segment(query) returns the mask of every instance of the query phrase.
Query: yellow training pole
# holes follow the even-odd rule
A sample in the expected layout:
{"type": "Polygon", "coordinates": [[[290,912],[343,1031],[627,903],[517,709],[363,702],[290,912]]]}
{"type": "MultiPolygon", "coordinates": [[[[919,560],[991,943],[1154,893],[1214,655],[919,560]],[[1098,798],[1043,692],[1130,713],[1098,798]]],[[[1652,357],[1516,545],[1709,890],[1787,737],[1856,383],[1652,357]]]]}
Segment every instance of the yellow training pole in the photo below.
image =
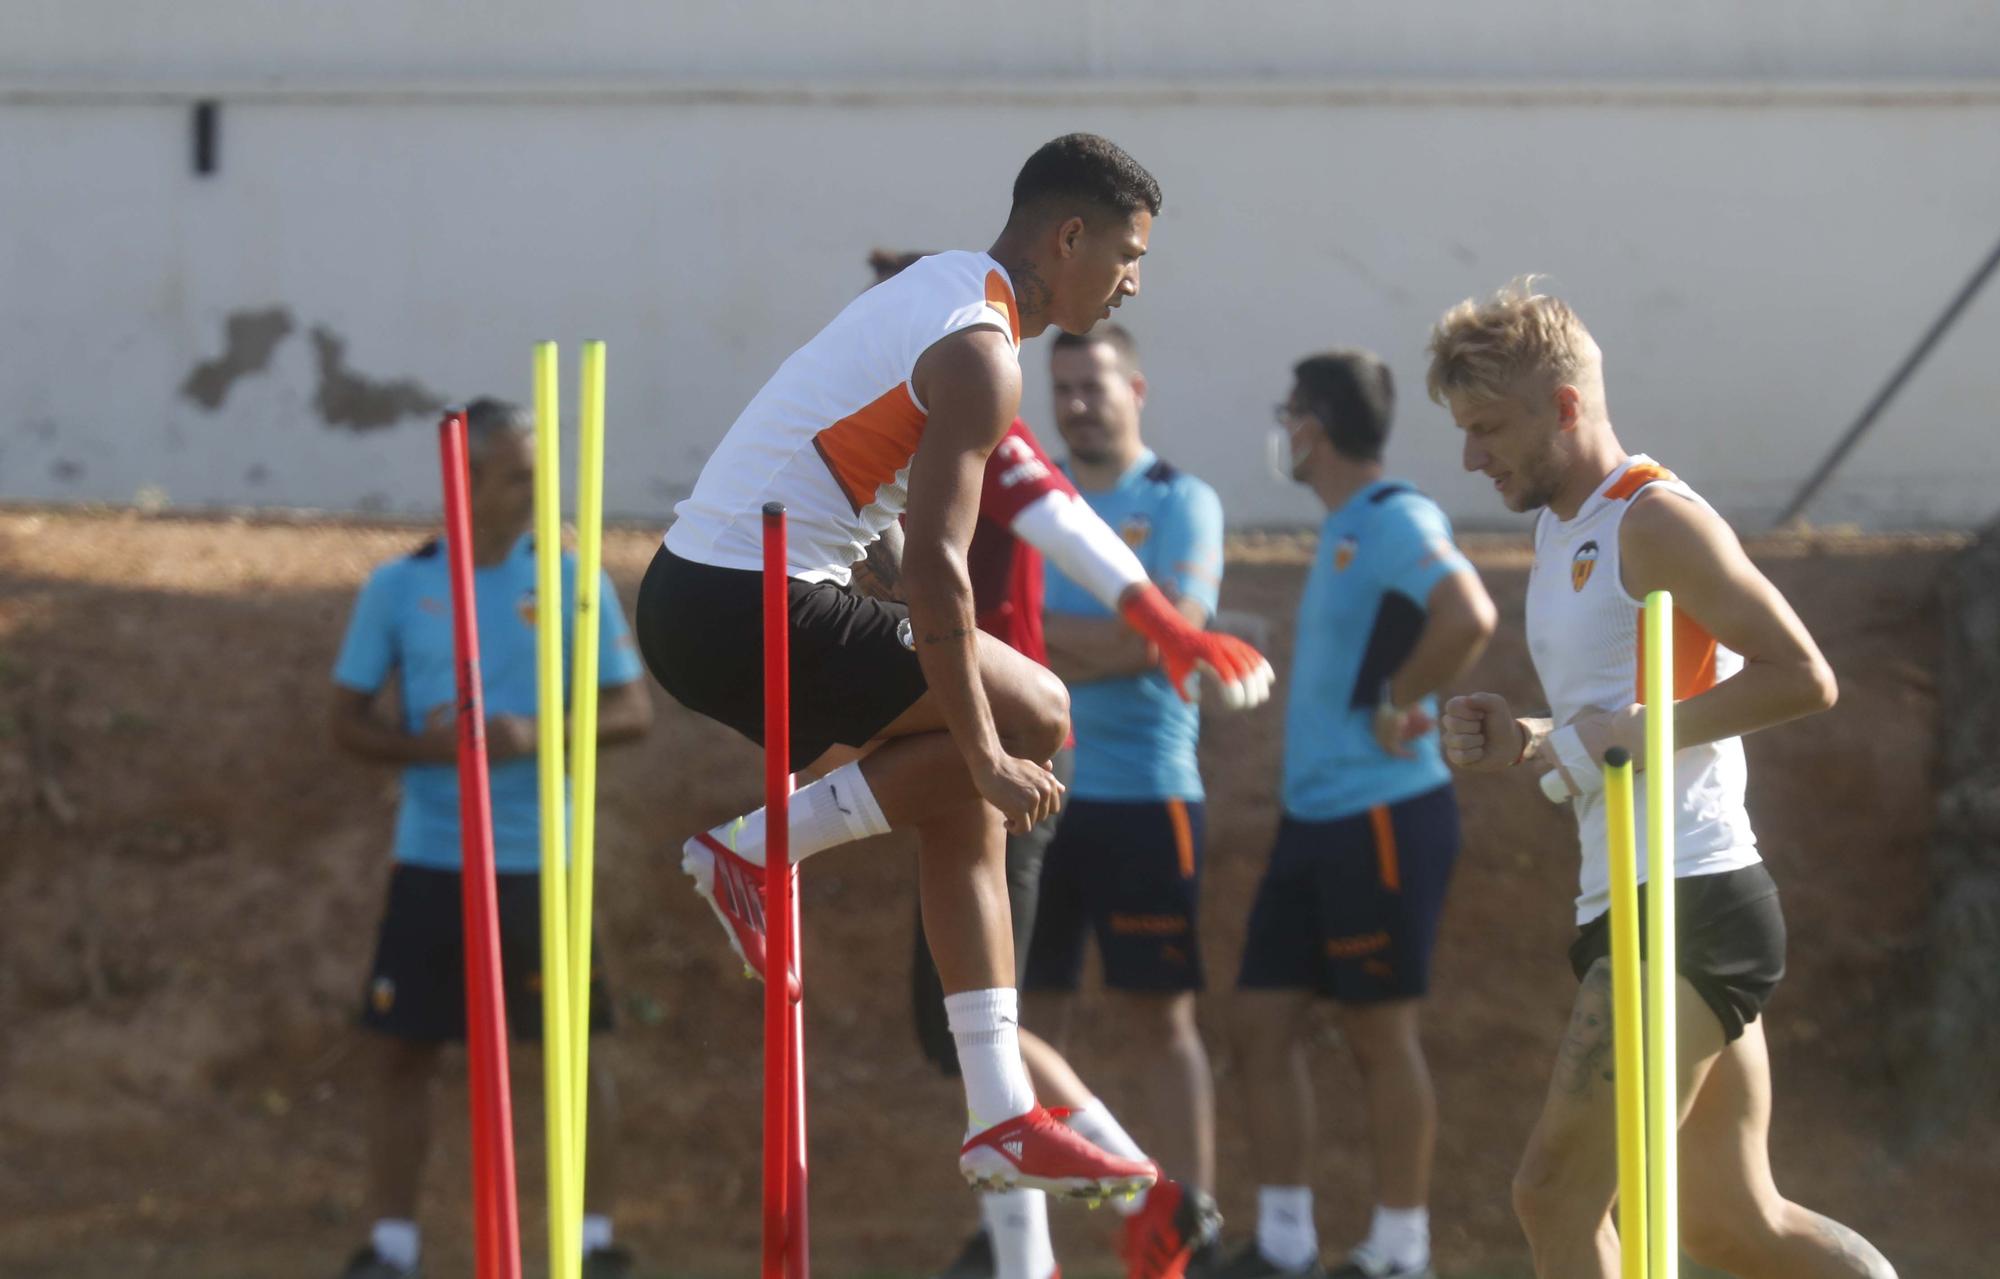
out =
{"type": "Polygon", "coordinates": [[[548,1209],[552,1276],[572,1276],[581,1251],[576,1222],[566,1211],[574,1178],[571,1162],[576,1146],[569,1127],[574,1110],[571,1069],[566,891],[563,736],[564,732],[559,429],[557,348],[545,341],[534,348],[536,602],[541,860],[540,887],[548,1209]]]}
{"type": "Polygon", "coordinates": [[[580,362],[577,524],[579,530],[572,679],[574,753],[571,778],[570,944],[572,1082],[574,1090],[573,1139],[573,1201],[569,1206],[569,1219],[581,1225],[586,1177],[586,1125],[589,1091],[589,1034],[594,885],[594,831],[599,687],[600,589],[602,554],[602,488],[605,379],[605,346],[600,340],[584,343],[580,362]]]}
{"type": "Polygon", "coordinates": [[[1645,662],[1647,829],[1647,877],[1646,1044],[1649,1130],[1647,1136],[1650,1276],[1663,1279],[1678,1275],[1677,1170],[1677,982],[1674,881],[1676,796],[1675,792],[1673,606],[1670,592],[1654,591],[1647,598],[1644,618],[1645,662]]]}
{"type": "Polygon", "coordinates": [[[1618,1217],[1622,1274],[1637,1279],[1647,1275],[1647,1220],[1649,1212],[1642,1025],[1643,1011],[1634,817],[1633,770],[1629,753],[1620,747],[1607,752],[1604,765],[1610,893],[1610,930],[1618,1163],[1618,1217]]]}

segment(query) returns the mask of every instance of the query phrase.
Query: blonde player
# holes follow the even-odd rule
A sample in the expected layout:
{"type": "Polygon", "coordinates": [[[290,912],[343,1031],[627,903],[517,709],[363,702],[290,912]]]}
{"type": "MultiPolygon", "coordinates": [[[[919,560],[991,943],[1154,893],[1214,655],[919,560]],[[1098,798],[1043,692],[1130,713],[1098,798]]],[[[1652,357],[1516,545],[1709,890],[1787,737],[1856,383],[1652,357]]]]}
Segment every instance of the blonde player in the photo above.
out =
{"type": "Polygon", "coordinates": [[[1625,452],[1607,415],[1600,349],[1569,306],[1521,279],[1483,303],[1468,300],[1449,310],[1432,331],[1429,389],[1463,431],[1463,466],[1486,475],[1510,511],[1539,511],[1526,609],[1530,654],[1552,710],[1549,718],[1522,717],[1492,692],[1452,698],[1442,716],[1446,757],[1463,770],[1557,773],[1552,788],[1573,800],[1582,852],[1577,938],[1569,957],[1581,983],[1542,1112],[1514,1180],[1514,1201],[1542,1279],[1617,1276],[1620,1258],[1611,1214],[1616,1182],[1606,843],[1599,760],[1609,746],[1623,746],[1645,767],[1639,685],[1639,603],[1651,590],[1671,590],[1677,607],[1674,653],[1679,1066],[1682,1247],[1690,1257],[1744,1279],[1894,1278],[1888,1261],[1853,1230],[1786,1200],[1775,1187],[1767,1154],[1772,1087],[1760,1013],[1784,971],[1785,928],[1776,888],[1762,864],[1744,805],[1747,776],[1741,736],[1831,707],[1837,694],[1833,674],[1793,609],[1747,557],[1730,528],[1692,489],[1650,458],[1625,452]]]}

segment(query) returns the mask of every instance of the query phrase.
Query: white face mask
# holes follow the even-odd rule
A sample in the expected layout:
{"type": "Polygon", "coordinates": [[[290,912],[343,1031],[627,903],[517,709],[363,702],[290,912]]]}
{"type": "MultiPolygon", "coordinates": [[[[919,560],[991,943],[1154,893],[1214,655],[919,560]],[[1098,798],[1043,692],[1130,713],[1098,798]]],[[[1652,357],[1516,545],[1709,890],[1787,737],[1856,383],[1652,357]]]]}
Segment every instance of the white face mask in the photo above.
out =
{"type": "Polygon", "coordinates": [[[1266,448],[1266,460],[1270,471],[1281,483],[1290,484],[1299,482],[1296,477],[1296,470],[1304,460],[1305,454],[1293,455],[1292,432],[1284,426],[1274,425],[1267,431],[1266,448]]]}

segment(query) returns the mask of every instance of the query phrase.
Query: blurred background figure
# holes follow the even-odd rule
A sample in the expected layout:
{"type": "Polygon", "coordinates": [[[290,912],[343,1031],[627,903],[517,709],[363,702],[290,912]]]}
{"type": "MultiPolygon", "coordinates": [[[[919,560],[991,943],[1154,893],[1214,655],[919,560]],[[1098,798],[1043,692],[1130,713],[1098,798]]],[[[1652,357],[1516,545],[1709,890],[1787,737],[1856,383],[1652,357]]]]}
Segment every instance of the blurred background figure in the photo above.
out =
{"type": "MultiPolygon", "coordinates": [[[[370,1237],[342,1273],[343,1279],[400,1279],[418,1273],[421,1251],[417,1198],[430,1145],[431,1089],[446,1044],[464,1041],[466,1015],[454,655],[448,562],[440,539],[375,569],[355,604],[334,672],[333,740],[362,759],[400,766],[402,782],[388,895],[360,1017],[368,1035],[372,1093],[367,1119],[370,1237]]],[[[534,483],[532,425],[515,405],[480,398],[467,411],[473,558],[491,784],[504,997],[513,1036],[534,1043],[541,1039],[540,804],[537,774],[536,587],[532,524],[534,483]]],[[[630,1256],[613,1242],[610,1206],[615,1196],[617,1099],[607,1067],[593,1054],[583,1235],[586,1279],[621,1279],[630,1272],[630,1256]]],[[[608,576],[602,581],[600,744],[631,741],[648,731],[653,713],[629,631],[608,576]]],[[[590,1023],[595,1032],[611,1029],[613,1006],[593,958],[590,1023]]],[[[563,615],[575,613],[576,563],[563,554],[563,615]]]]}
{"type": "Polygon", "coordinates": [[[1453,544],[1449,522],[1429,497],[1386,474],[1383,458],[1395,404],[1388,366],[1368,351],[1338,351],[1302,359],[1277,414],[1271,458],[1284,477],[1307,487],[1327,511],[1301,599],[1286,714],[1281,826],[1249,919],[1235,1005],[1259,1211],[1256,1237],[1229,1260],[1222,1273],[1234,1279],[1320,1273],[1313,1198],[1315,1100],[1305,1063],[1313,998],[1331,999],[1362,1079],[1376,1189],[1370,1234],[1335,1272],[1336,1279],[1416,1279],[1431,1276],[1428,1208],[1437,1106],[1418,1028],[1439,921],[1459,843],[1459,809],[1435,733],[1436,693],[1472,667],[1496,626],[1497,613],[1476,572],[1453,544]]]}

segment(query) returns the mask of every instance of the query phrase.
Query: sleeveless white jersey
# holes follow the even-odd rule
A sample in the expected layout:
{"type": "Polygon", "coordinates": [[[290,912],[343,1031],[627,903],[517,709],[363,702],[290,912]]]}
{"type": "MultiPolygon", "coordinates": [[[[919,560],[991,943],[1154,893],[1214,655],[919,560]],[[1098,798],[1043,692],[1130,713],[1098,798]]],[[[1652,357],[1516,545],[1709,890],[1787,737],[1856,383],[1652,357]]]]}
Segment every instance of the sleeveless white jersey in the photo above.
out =
{"type": "Polygon", "coordinates": [[[1019,324],[1011,281],[999,263],[985,253],[957,251],[928,256],[861,295],[779,368],[737,419],[709,459],[663,540],[668,549],[685,560],[731,569],[761,569],[762,506],[773,499],[787,506],[789,575],[802,580],[849,582],[850,567],[906,507],[908,469],[928,416],[909,379],[921,354],[950,333],[990,326],[1009,336],[1018,360],[1019,324]]]}
{"type": "MultiPolygon", "coordinates": [[[[1535,526],[1535,555],[1525,601],[1530,654],[1558,727],[1587,710],[1612,711],[1642,701],[1642,602],[1627,594],[1622,578],[1620,527],[1633,499],[1648,486],[1660,486],[1710,508],[1692,489],[1643,455],[1633,455],[1565,522],[1544,509],[1535,526]]],[[[1677,795],[1675,878],[1721,873],[1760,861],[1745,804],[1747,769],[1740,737],[1677,751],[1674,784],[1677,795]]],[[[1686,614],[1676,612],[1674,633],[1675,699],[1693,697],[1741,670],[1744,659],[1718,643],[1686,614]]],[[[1605,798],[1601,791],[1573,800],[1582,850],[1577,921],[1583,924],[1608,910],[1609,901],[1605,798]]],[[[1645,880],[1646,795],[1644,774],[1635,777],[1638,879],[1645,880]]]]}

